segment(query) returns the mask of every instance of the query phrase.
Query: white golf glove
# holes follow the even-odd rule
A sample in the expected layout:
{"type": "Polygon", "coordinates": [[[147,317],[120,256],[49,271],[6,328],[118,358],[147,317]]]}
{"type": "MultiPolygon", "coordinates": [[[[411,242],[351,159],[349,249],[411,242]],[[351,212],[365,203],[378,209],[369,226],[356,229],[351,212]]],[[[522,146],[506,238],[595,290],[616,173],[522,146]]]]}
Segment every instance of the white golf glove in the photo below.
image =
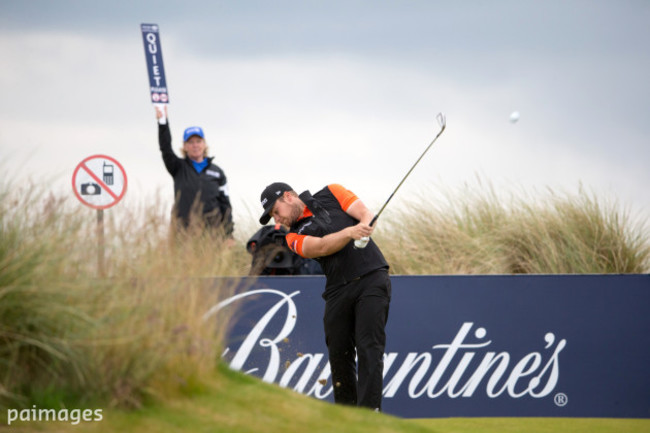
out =
{"type": "Polygon", "coordinates": [[[362,249],[366,247],[370,239],[370,237],[361,237],[363,238],[354,241],[354,247],[358,249],[362,249]]]}

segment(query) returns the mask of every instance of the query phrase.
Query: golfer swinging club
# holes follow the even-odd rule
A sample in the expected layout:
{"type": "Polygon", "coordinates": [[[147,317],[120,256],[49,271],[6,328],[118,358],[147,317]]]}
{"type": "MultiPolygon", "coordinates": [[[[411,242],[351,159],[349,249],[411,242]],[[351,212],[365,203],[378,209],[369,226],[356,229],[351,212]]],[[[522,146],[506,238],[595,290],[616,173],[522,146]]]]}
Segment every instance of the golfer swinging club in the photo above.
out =
{"type": "Polygon", "coordinates": [[[383,386],[383,360],[385,345],[385,327],[388,315],[391,292],[391,284],[388,273],[388,264],[372,238],[365,249],[354,248],[354,240],[372,235],[373,229],[369,224],[374,216],[356,195],[338,184],[329,185],[313,195],[306,191],[299,195],[286,183],[277,182],[266,187],[261,195],[261,202],[264,212],[259,221],[265,226],[271,217],[278,223],[290,227],[285,239],[291,250],[303,257],[316,259],[321,265],[326,276],[326,287],[322,296],[325,300],[324,328],[331,369],[335,403],[361,406],[380,411],[383,386]],[[355,357],[358,357],[358,380],[355,357]]]}

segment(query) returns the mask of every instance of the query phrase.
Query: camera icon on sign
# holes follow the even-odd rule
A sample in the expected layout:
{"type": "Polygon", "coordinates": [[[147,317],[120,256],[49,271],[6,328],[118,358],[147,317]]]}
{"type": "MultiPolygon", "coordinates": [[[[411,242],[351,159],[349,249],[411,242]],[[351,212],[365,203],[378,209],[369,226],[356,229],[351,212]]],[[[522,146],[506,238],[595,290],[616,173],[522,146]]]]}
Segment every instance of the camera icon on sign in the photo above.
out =
{"type": "Polygon", "coordinates": [[[91,182],[87,183],[81,184],[81,195],[100,195],[101,193],[101,188],[98,184],[91,182]]]}

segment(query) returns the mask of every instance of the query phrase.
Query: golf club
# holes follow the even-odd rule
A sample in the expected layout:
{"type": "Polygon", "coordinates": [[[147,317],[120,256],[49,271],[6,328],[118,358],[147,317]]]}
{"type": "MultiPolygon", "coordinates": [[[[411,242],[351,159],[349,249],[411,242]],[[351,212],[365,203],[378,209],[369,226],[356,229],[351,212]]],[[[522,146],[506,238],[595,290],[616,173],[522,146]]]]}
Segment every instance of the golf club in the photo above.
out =
{"type": "MultiPolygon", "coordinates": [[[[378,213],[374,216],[369,225],[373,226],[387,205],[412,171],[443,132],[446,126],[446,117],[442,112],[437,114],[436,118],[441,129],[433,139],[410,169],[402,179],[381,208],[378,213]]],[[[357,248],[365,248],[369,241],[369,237],[364,237],[358,240],[355,240],[354,245],[357,248]]]]}

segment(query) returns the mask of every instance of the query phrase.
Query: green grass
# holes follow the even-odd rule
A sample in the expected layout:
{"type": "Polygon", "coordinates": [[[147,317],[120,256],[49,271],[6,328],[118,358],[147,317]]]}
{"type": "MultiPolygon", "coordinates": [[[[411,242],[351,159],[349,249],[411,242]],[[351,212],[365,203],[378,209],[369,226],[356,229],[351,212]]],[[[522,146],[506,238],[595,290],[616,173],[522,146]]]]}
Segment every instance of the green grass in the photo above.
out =
{"type": "Polygon", "coordinates": [[[598,433],[621,432],[638,433],[650,431],[650,420],[614,419],[515,418],[475,418],[403,419],[362,409],[338,406],[301,395],[289,390],[265,383],[255,378],[231,371],[227,367],[221,366],[217,371],[204,379],[204,386],[191,395],[157,401],[135,410],[109,409],[103,411],[103,419],[98,422],[87,422],[73,425],[69,422],[17,422],[11,425],[13,431],[22,432],[40,431],[47,432],[91,432],[98,433],[119,431],[140,433],[157,432],[170,432],[287,433],[322,432],[371,433],[395,432],[412,433],[436,432],[443,433],[497,432],[501,433],[516,432],[539,433],[553,432],[598,433]]]}

